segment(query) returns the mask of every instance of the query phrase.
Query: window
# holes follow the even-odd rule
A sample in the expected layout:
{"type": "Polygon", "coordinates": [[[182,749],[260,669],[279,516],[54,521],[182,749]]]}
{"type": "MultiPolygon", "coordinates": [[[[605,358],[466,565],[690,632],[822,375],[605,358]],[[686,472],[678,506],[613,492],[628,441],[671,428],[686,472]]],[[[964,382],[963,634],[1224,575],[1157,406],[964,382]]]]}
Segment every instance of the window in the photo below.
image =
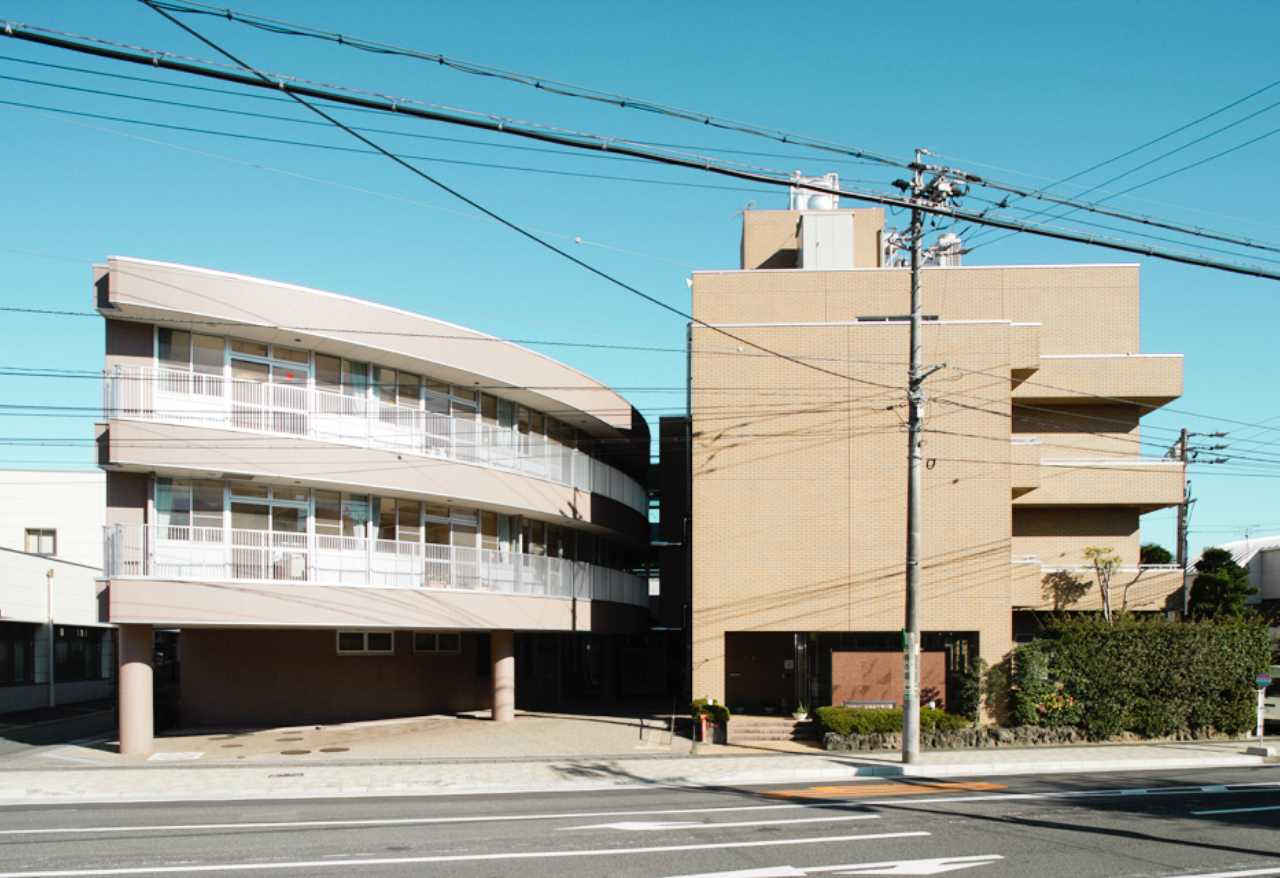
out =
{"type": "Polygon", "coordinates": [[[56,529],[36,529],[28,528],[25,532],[25,551],[30,554],[49,555],[56,555],[56,529]]]}
{"type": "MultiPolygon", "coordinates": [[[[223,528],[224,489],[221,481],[158,478],[156,482],[155,503],[158,524],[163,528],[185,528],[189,527],[219,529],[223,528]]],[[[187,538],[177,533],[168,532],[163,535],[169,538],[187,538]]]]}
{"type": "Polygon", "coordinates": [[[159,327],[157,335],[157,354],[160,365],[166,368],[212,375],[223,375],[225,340],[221,337],[159,327]]]}
{"type": "Polygon", "coordinates": [[[337,651],[339,655],[390,655],[394,653],[394,632],[388,631],[337,631],[337,651]]]}
{"type": "Polygon", "coordinates": [[[38,626],[30,624],[0,621],[0,686],[33,682],[35,636],[38,626]]]}
{"type": "Polygon", "coordinates": [[[414,632],[414,653],[460,653],[460,634],[456,632],[414,632]]]}
{"type": "MultiPolygon", "coordinates": [[[[109,676],[109,664],[104,661],[104,644],[111,635],[107,629],[56,627],[54,662],[54,678],[59,681],[104,679],[109,676]]],[[[111,658],[109,652],[105,656],[111,658]]]]}

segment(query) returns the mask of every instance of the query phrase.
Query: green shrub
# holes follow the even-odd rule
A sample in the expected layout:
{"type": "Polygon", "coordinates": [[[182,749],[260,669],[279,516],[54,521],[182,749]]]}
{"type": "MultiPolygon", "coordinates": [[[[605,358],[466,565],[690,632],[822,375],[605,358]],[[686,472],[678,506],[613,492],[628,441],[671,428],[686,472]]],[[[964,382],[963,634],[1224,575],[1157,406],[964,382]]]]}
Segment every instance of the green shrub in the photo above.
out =
{"type": "Polygon", "coordinates": [[[989,667],[987,662],[980,658],[974,658],[966,669],[960,673],[959,697],[957,706],[959,714],[975,724],[979,719],[984,705],[990,708],[995,700],[1003,693],[1007,685],[1006,677],[1001,667],[989,667]]]}
{"type": "Polygon", "coordinates": [[[1017,724],[1049,726],[1078,725],[1092,738],[1105,739],[1127,731],[1150,738],[1210,728],[1234,736],[1254,726],[1256,707],[1253,677],[1267,667],[1270,647],[1265,626],[1254,620],[1237,619],[1175,623],[1121,616],[1113,626],[1092,617],[1051,623],[1039,639],[1014,651],[1013,717],[1017,724]]]}
{"type": "MultiPolygon", "coordinates": [[[[902,709],[878,710],[848,708],[829,706],[819,708],[814,712],[823,732],[832,732],[842,735],[899,733],[902,729],[902,709]]],[[[953,730],[967,727],[970,721],[965,717],[930,708],[920,708],[920,731],[953,730]]]]}
{"type": "Polygon", "coordinates": [[[690,709],[691,715],[695,721],[705,714],[710,722],[727,723],[731,715],[729,710],[725,705],[711,702],[704,698],[691,701],[690,709]]]}

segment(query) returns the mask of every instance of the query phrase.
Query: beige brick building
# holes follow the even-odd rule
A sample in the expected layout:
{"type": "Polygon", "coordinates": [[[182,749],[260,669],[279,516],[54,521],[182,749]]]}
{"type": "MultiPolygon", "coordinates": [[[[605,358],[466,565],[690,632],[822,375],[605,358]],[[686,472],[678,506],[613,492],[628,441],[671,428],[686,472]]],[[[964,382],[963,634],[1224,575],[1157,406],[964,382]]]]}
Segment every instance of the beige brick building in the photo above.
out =
{"type": "MultiPolygon", "coordinates": [[[[753,711],[771,703],[826,704],[833,699],[901,702],[901,630],[904,625],[909,269],[886,264],[882,210],[749,211],[744,214],[741,270],[694,273],[693,316],[742,340],[695,323],[691,338],[691,603],[692,693],[753,711]]],[[[1148,611],[1180,608],[1181,579],[1174,568],[1139,568],[1139,514],[1180,502],[1184,475],[1180,463],[1142,454],[1140,417],[1181,395],[1181,356],[1139,353],[1139,268],[1134,264],[999,267],[935,266],[923,270],[924,362],[929,369],[924,427],[922,622],[925,654],[924,702],[954,700],[955,673],[977,655],[996,664],[1055,602],[1046,584],[1061,570],[1091,582],[1083,549],[1110,546],[1124,563],[1113,585],[1113,606],[1148,611]]],[[[1095,585],[1071,609],[1099,607],[1095,585]]]]}

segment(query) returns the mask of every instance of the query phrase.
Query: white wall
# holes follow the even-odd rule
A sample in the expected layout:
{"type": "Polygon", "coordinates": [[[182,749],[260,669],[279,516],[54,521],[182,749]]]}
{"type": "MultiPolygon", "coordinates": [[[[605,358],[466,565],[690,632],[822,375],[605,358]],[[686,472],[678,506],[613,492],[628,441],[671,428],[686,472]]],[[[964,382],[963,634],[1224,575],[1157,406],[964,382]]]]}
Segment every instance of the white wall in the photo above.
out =
{"type": "Polygon", "coordinates": [[[1280,600],[1280,548],[1269,548],[1258,551],[1248,566],[1250,577],[1250,585],[1260,589],[1260,594],[1256,596],[1254,600],[1280,600]]]}
{"type": "Polygon", "coordinates": [[[44,623],[48,620],[49,583],[47,572],[53,569],[53,614],[56,622],[65,625],[97,625],[98,616],[95,578],[100,575],[100,569],[64,562],[58,559],[28,554],[7,548],[0,548],[0,620],[44,623]]]}
{"type": "MultiPolygon", "coordinates": [[[[100,471],[58,471],[0,470],[0,547],[21,552],[25,551],[25,531],[29,528],[54,528],[57,532],[56,558],[60,559],[101,569],[102,564],[102,532],[105,521],[105,474],[100,471]]],[[[7,618],[6,608],[0,602],[0,614],[7,618]]]]}

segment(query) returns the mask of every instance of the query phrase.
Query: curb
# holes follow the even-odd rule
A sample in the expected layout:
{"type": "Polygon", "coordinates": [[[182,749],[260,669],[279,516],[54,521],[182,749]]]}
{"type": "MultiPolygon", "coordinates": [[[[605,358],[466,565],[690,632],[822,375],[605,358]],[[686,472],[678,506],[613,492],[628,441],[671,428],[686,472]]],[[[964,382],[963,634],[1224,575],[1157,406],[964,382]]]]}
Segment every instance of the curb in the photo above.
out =
{"type": "Polygon", "coordinates": [[[996,776],[1040,774],[1089,774],[1140,771],[1257,767],[1268,764],[1269,758],[1259,754],[1220,757],[1002,763],[979,763],[943,765],[849,766],[818,768],[753,770],[675,777],[618,781],[598,780],[524,784],[468,784],[445,781],[413,781],[367,784],[355,783],[289,787],[232,788],[176,791],[161,789],[113,793],[101,791],[59,791],[37,788],[0,788],[0,807],[54,802],[111,803],[330,798],[584,792],[610,790],[660,788],[696,788],[819,781],[836,781],[878,777],[933,777],[996,776]]]}

